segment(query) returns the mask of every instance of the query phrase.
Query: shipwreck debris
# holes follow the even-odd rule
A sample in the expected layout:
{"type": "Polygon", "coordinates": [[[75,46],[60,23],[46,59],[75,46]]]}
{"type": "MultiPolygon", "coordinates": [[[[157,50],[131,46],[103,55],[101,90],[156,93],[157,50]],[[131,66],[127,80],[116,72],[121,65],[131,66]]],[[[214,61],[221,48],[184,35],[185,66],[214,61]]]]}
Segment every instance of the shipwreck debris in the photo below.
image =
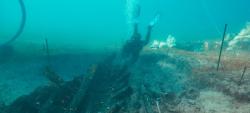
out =
{"type": "Polygon", "coordinates": [[[64,82],[64,80],[54,71],[49,67],[47,66],[44,71],[44,75],[49,81],[57,86],[61,86],[64,82]]]}

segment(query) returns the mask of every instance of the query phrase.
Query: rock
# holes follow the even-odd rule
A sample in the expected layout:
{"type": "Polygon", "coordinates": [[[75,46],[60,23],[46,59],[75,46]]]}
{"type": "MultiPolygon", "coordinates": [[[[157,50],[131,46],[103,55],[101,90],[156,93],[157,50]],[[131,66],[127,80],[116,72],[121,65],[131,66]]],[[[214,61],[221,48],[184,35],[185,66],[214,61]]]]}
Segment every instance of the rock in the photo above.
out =
{"type": "Polygon", "coordinates": [[[245,28],[242,29],[239,34],[235,36],[229,43],[229,48],[228,46],[227,50],[248,50],[249,52],[250,48],[250,23],[247,23],[245,28]]]}

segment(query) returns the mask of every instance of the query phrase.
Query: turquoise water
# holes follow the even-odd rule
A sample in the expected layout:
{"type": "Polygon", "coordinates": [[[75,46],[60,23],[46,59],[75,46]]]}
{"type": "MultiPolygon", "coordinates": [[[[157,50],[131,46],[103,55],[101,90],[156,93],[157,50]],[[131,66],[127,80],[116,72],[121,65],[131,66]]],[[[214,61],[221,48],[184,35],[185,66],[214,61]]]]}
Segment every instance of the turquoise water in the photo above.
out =
{"type": "Polygon", "coordinates": [[[250,37],[250,0],[0,0],[0,113],[249,113],[250,109],[250,37]]]}
{"type": "MultiPolygon", "coordinates": [[[[225,23],[229,24],[229,33],[238,33],[245,25],[250,18],[250,9],[248,5],[250,2],[246,0],[195,0],[124,0],[111,0],[107,1],[97,0],[36,0],[24,0],[27,11],[27,23],[23,32],[17,42],[42,43],[45,37],[49,39],[51,43],[67,46],[79,45],[84,47],[97,48],[109,47],[114,48],[118,46],[127,39],[128,39],[131,33],[131,23],[129,23],[129,14],[132,9],[128,9],[128,5],[132,8],[133,3],[138,3],[141,7],[141,15],[139,19],[141,32],[145,34],[145,29],[148,24],[156,14],[160,15],[159,21],[154,29],[152,39],[159,39],[164,40],[170,34],[174,36],[179,41],[186,41],[195,40],[193,41],[212,39],[220,39],[223,29],[225,23]]],[[[21,14],[18,0],[0,0],[0,33],[1,41],[9,39],[16,31],[20,22],[21,14]]]]}

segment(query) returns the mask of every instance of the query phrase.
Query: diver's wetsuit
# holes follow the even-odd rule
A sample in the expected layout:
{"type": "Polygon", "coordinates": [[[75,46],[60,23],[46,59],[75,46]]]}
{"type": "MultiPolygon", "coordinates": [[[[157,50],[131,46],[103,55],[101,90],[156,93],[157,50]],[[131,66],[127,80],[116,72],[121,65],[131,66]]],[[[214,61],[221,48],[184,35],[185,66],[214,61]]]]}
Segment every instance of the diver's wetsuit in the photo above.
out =
{"type": "Polygon", "coordinates": [[[138,59],[140,52],[143,48],[143,47],[149,43],[150,38],[151,34],[152,26],[148,26],[148,29],[147,34],[145,40],[143,40],[141,39],[141,35],[142,34],[138,33],[138,24],[135,24],[134,27],[134,32],[130,40],[129,39],[123,47],[122,50],[122,56],[130,59],[131,63],[133,63],[138,59]]]}

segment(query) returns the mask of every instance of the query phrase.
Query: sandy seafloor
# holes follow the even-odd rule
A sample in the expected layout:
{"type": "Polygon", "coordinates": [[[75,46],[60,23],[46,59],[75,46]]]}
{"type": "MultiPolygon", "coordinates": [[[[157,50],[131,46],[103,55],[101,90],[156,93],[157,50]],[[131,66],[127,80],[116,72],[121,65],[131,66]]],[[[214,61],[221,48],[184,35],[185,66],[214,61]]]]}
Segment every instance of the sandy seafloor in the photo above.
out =
{"type": "MultiPolygon", "coordinates": [[[[250,52],[246,51],[238,52],[237,54],[233,52],[224,52],[223,54],[220,71],[218,73],[215,68],[218,56],[218,51],[195,52],[191,52],[175,49],[154,49],[146,48],[142,53],[142,55],[148,54],[166,56],[158,60],[155,64],[162,69],[159,70],[170,69],[176,70],[175,69],[177,65],[168,61],[168,58],[175,59],[181,59],[191,65],[192,69],[186,81],[196,82],[196,86],[190,86],[191,94],[187,94],[182,98],[180,99],[178,105],[172,106],[170,102],[162,100],[160,104],[160,108],[163,113],[173,112],[184,113],[250,113],[250,72],[248,68],[241,85],[238,85],[244,66],[249,66],[250,61],[249,56],[250,52]],[[192,94],[194,88],[194,92],[199,94],[192,94]],[[195,98],[192,97],[195,95],[195,98]]],[[[46,55],[22,55],[22,53],[18,53],[13,57],[0,63],[0,100],[6,104],[9,104],[20,96],[28,94],[38,87],[51,84],[43,75],[43,69],[46,64],[46,55]]],[[[105,58],[107,54],[102,52],[98,53],[88,52],[76,52],[80,54],[72,53],[60,53],[51,55],[51,63],[53,68],[60,76],[66,80],[70,80],[75,77],[84,74],[90,65],[97,63],[105,58]]],[[[147,78],[155,84],[159,84],[156,82],[162,79],[161,78],[168,79],[163,75],[158,75],[160,76],[153,79],[147,78]]],[[[154,106],[155,112],[157,112],[156,106],[154,106]]],[[[157,89],[157,86],[152,87],[157,89]]],[[[140,65],[140,61],[139,63],[136,65],[140,65]]],[[[189,90],[185,91],[189,93],[189,90]]]]}

